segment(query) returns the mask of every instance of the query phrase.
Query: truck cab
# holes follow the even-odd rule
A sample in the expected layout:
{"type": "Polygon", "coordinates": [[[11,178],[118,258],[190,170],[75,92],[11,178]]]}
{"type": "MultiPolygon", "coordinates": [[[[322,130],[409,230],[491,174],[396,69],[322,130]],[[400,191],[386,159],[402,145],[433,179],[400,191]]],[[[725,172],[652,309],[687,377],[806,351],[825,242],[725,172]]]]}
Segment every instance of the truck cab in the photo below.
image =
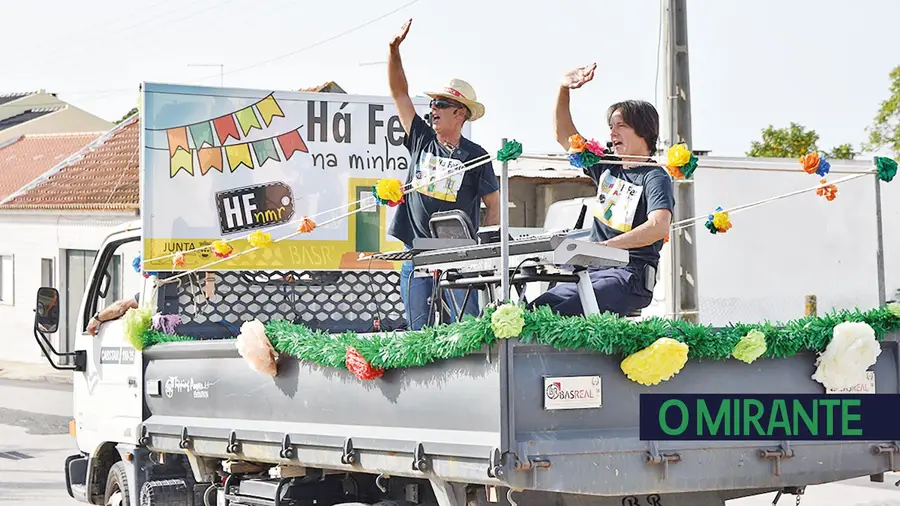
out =
{"type": "Polygon", "coordinates": [[[66,486],[70,495],[80,501],[95,504],[111,504],[129,493],[125,480],[134,480],[134,468],[123,464],[132,459],[143,417],[141,352],[125,339],[123,329],[124,319],[120,318],[102,323],[95,336],[88,333],[88,324],[93,316],[111,304],[131,298],[151,301],[153,284],[134,269],[132,263],[140,255],[141,225],[136,221],[121,226],[106,238],[95,261],[78,313],[68,321],[74,321],[74,352],[58,353],[48,337],[59,330],[61,301],[59,292],[50,286],[38,289],[36,309],[35,337],[51,365],[56,368],[73,370],[73,422],[70,428],[80,452],[65,461],[66,486]]]}

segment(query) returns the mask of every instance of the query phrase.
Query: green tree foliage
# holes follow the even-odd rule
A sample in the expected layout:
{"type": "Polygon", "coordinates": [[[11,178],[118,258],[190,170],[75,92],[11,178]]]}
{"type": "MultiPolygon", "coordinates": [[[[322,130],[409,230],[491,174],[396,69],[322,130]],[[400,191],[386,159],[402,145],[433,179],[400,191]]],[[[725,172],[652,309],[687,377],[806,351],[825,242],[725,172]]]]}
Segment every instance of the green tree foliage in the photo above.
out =
{"type": "Polygon", "coordinates": [[[115,122],[115,124],[119,124],[138,112],[138,108],[134,107],[119,120],[115,122]]]}
{"type": "Polygon", "coordinates": [[[853,147],[850,143],[846,143],[835,147],[830,151],[825,152],[826,157],[833,159],[848,159],[846,160],[854,159],[856,155],[861,153],[854,151],[853,147]]]}
{"type": "Polygon", "coordinates": [[[895,156],[900,154],[900,66],[896,66],[890,73],[890,97],[883,101],[875,117],[872,125],[866,130],[869,135],[869,140],[865,147],[866,151],[876,151],[887,147],[895,156]]]}
{"type": "MultiPolygon", "coordinates": [[[[819,151],[818,144],[819,136],[816,132],[792,121],[788,127],[776,128],[772,125],[762,130],[762,141],[751,141],[751,150],[745,154],[749,157],[799,158],[808,153],[819,151]]],[[[853,149],[852,145],[848,143],[835,147],[830,151],[825,152],[826,157],[833,159],[853,159],[857,153],[853,149]]]]}

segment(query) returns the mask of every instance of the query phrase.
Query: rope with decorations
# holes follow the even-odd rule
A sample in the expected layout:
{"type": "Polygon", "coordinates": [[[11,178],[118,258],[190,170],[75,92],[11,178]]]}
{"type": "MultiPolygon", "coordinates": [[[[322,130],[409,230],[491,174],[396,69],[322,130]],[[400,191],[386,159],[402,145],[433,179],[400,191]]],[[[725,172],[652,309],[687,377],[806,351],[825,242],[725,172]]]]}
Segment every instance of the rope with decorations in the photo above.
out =
{"type": "MultiPolygon", "coordinates": [[[[380,179],[373,187],[373,204],[364,206],[360,205],[355,209],[318,224],[308,216],[300,220],[301,224],[295,232],[273,240],[270,233],[263,230],[271,230],[285,225],[283,224],[252,232],[246,237],[251,247],[234,255],[234,247],[227,243],[238,239],[224,240],[216,240],[211,245],[180,252],[167,256],[173,257],[173,267],[182,267],[186,264],[185,253],[209,248],[218,259],[179,273],[158,282],[158,284],[174,283],[180,278],[261,249],[269,248],[274,244],[311,231],[318,227],[342,220],[356,213],[379,205],[396,206],[405,201],[405,195],[420,188],[451,177],[493,160],[504,162],[518,158],[522,153],[522,144],[515,140],[506,142],[494,157],[483,155],[464,164],[460,167],[419,185],[408,184],[404,185],[397,179],[390,178],[380,179]]],[[[334,209],[336,210],[360,204],[361,200],[334,209]]],[[[316,215],[333,212],[335,210],[328,210],[316,215]]],[[[139,266],[140,256],[134,261],[139,266]]]]}
{"type": "MultiPolygon", "coordinates": [[[[808,174],[821,176],[819,184],[811,188],[794,191],[755,202],[726,209],[718,207],[710,213],[678,221],[671,224],[670,232],[690,227],[696,222],[705,221],[705,227],[712,235],[725,233],[733,227],[730,216],[735,213],[753,208],[779,200],[812,191],[830,201],[836,200],[838,190],[836,185],[875,173],[882,182],[891,182],[897,174],[898,164],[895,160],[885,157],[875,156],[874,161],[875,168],[828,183],[825,177],[830,171],[831,165],[818,151],[804,155],[799,160],[802,170],[808,174]]],[[[600,163],[615,165],[637,164],[664,167],[673,179],[691,179],[699,164],[699,160],[683,143],[671,146],[667,153],[667,164],[648,163],[647,158],[633,155],[615,155],[624,161],[604,160],[603,156],[612,156],[613,152],[602,146],[594,139],[587,140],[579,134],[574,134],[568,138],[570,146],[568,154],[571,165],[582,169],[600,163]]]]}
{"type": "MultiPolygon", "coordinates": [[[[480,352],[501,340],[516,338],[522,343],[538,344],[561,350],[577,350],[622,357],[620,367],[625,376],[641,385],[652,386],[670,379],[680,372],[689,361],[736,360],[749,365],[760,359],[779,359],[807,353],[817,354],[816,371],[812,378],[828,388],[845,388],[863,379],[880,352],[880,343],[888,333],[900,332],[900,302],[869,310],[840,310],[820,316],[809,316],[782,323],[732,324],[721,329],[682,320],[672,320],[654,317],[635,322],[608,312],[583,316],[560,316],[545,306],[530,310],[508,303],[498,306],[488,306],[481,317],[466,316],[464,321],[397,333],[358,334],[354,332],[332,334],[283,320],[272,320],[264,325],[256,320],[244,323],[234,343],[256,371],[277,375],[275,362],[280,354],[329,368],[347,369],[360,379],[369,381],[383,377],[388,370],[423,366],[480,352]]],[[[124,335],[136,349],[172,342],[191,341],[195,338],[177,334],[181,316],[153,314],[147,306],[129,310],[124,317],[124,335]]]]}

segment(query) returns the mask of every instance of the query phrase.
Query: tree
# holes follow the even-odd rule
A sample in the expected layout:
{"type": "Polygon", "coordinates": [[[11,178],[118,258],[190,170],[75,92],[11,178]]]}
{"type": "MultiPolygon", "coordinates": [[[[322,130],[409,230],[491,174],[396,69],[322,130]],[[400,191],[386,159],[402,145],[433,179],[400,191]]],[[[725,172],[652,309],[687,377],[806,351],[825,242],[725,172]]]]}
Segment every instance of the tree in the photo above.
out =
{"type": "Polygon", "coordinates": [[[115,122],[115,124],[119,124],[130,117],[138,112],[138,108],[134,107],[119,120],[115,122]]]}
{"type": "MultiPolygon", "coordinates": [[[[776,129],[772,124],[762,130],[762,141],[751,141],[751,150],[745,154],[749,157],[799,158],[808,153],[819,151],[818,144],[819,136],[816,132],[792,121],[788,127],[776,129]]],[[[857,153],[853,149],[852,145],[848,143],[833,148],[830,152],[824,152],[826,157],[834,159],[853,159],[857,153]]]]}
{"type": "Polygon", "coordinates": [[[846,143],[835,147],[829,152],[825,152],[826,157],[833,159],[845,159],[849,160],[854,159],[856,155],[861,154],[853,150],[853,145],[846,143]]]}
{"type": "Polygon", "coordinates": [[[888,148],[896,155],[900,155],[900,66],[896,66],[890,73],[890,95],[888,99],[882,102],[871,126],[865,130],[869,135],[868,143],[864,146],[864,150],[873,152],[883,148],[888,148]]]}

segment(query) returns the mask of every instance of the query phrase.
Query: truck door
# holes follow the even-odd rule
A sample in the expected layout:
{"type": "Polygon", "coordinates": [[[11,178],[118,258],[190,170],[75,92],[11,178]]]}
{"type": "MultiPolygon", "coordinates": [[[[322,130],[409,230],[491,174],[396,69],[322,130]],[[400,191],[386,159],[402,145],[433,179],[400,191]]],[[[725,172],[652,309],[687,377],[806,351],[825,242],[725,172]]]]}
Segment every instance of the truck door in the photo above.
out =
{"type": "Polygon", "coordinates": [[[142,400],[141,396],[142,374],[141,353],[135,349],[124,335],[124,317],[102,323],[96,335],[89,335],[86,325],[96,312],[116,301],[133,298],[143,290],[144,277],[131,266],[140,251],[140,236],[131,231],[131,235],[117,234],[110,237],[98,253],[86,285],[81,307],[77,310],[77,326],[75,330],[75,349],[87,351],[87,371],[73,375],[75,417],[77,431],[76,436],[80,448],[94,448],[103,441],[134,443],[138,437],[137,428],[142,419],[142,400]]]}

